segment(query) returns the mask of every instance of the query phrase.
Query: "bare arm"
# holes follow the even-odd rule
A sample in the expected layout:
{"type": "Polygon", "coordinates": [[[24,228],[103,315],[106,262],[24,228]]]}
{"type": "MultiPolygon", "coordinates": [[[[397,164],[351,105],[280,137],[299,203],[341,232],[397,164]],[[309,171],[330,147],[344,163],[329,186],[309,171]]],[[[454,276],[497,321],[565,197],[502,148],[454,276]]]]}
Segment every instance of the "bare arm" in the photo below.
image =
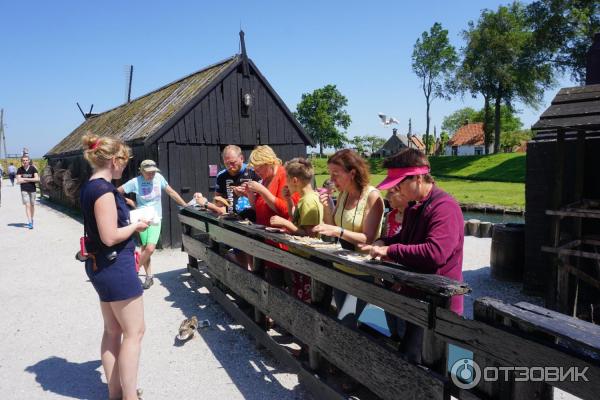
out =
{"type": "MultiPolygon", "coordinates": [[[[221,206],[219,206],[215,203],[208,202],[208,199],[203,196],[202,193],[196,192],[194,196],[196,203],[202,206],[206,205],[206,209],[215,213],[221,215],[226,213],[226,208],[221,206]]],[[[215,193],[215,197],[220,196],[220,193],[215,193]]]]}
{"type": "Polygon", "coordinates": [[[323,223],[331,225],[334,225],[334,217],[336,209],[333,204],[333,200],[330,193],[326,192],[319,194],[319,198],[323,206],[323,213],[324,211],[323,219],[323,223]]]}
{"type": "Polygon", "coordinates": [[[136,231],[142,231],[146,229],[148,225],[145,221],[140,221],[134,224],[119,228],[117,222],[118,218],[117,213],[117,208],[115,202],[115,198],[113,193],[106,193],[97,199],[94,205],[94,214],[96,218],[99,233],[101,241],[108,247],[113,246],[126,240],[136,231]]]}
{"type": "MultiPolygon", "coordinates": [[[[382,218],[384,210],[383,200],[382,200],[378,191],[374,191],[369,194],[366,207],[362,232],[352,232],[344,229],[342,236],[337,236],[353,244],[370,244],[378,238],[380,233],[379,230],[380,222],[382,218]]],[[[339,232],[341,234],[341,227],[339,232]]]]}
{"type": "MultiPolygon", "coordinates": [[[[133,208],[137,208],[137,204],[131,199],[127,197],[124,197],[127,204],[129,206],[133,208]]],[[[117,188],[118,192],[124,195],[125,195],[125,191],[123,185],[122,185],[117,188]]]]}
{"type": "Polygon", "coordinates": [[[179,193],[170,187],[170,185],[167,185],[165,189],[166,193],[177,203],[182,207],[186,207],[188,205],[187,204],[179,194],[179,193]]]}

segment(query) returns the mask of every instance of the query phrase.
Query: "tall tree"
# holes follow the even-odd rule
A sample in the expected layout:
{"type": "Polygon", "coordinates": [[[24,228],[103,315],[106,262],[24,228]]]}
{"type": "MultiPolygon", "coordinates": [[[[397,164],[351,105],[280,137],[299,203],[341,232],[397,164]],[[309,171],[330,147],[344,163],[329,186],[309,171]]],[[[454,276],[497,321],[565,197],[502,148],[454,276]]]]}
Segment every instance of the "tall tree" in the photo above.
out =
{"type": "Polygon", "coordinates": [[[528,21],[534,34],[534,44],[538,51],[538,58],[544,61],[550,60],[555,68],[561,72],[570,72],[572,80],[583,85],[585,81],[586,54],[592,42],[594,34],[600,31],[600,2],[596,0],[536,0],[529,4],[526,9],[528,21]]]}
{"type": "Polygon", "coordinates": [[[426,100],[426,122],[425,143],[426,149],[429,149],[430,137],[430,108],[432,101],[436,98],[448,98],[445,82],[454,69],[458,58],[455,49],[449,42],[447,30],[443,29],[441,24],[437,22],[431,27],[429,32],[423,32],[420,38],[415,43],[412,56],[412,68],[416,75],[420,78],[422,90],[426,100]]]}
{"type": "Polygon", "coordinates": [[[341,94],[335,85],[329,84],[310,93],[303,94],[300,102],[297,106],[297,110],[294,114],[300,123],[315,142],[319,144],[319,153],[322,158],[324,147],[328,147],[341,148],[347,140],[346,132],[337,128],[347,129],[351,123],[351,118],[345,110],[348,102],[346,97],[341,94]]]}
{"type": "Polygon", "coordinates": [[[539,50],[535,44],[535,37],[529,26],[525,9],[521,3],[516,2],[508,6],[500,6],[497,11],[483,10],[477,25],[470,21],[468,30],[464,32],[466,46],[463,50],[464,57],[460,77],[463,85],[474,94],[482,94],[484,98],[486,137],[489,132],[490,108],[493,101],[494,111],[494,152],[498,152],[500,148],[501,116],[501,104],[510,106],[517,99],[530,106],[537,107],[541,101],[545,90],[554,84],[554,77],[551,64],[539,58],[539,50]]]}

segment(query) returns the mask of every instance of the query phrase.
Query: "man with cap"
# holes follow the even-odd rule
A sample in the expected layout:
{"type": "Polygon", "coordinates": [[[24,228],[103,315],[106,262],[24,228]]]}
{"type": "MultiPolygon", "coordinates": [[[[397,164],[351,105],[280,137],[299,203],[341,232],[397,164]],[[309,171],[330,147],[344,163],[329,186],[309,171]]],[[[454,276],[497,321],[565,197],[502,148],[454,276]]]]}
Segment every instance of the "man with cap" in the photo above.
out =
{"type": "MultiPolygon", "coordinates": [[[[388,169],[387,176],[377,188],[397,192],[408,204],[404,214],[401,232],[393,237],[383,237],[369,245],[358,246],[363,250],[368,250],[371,256],[385,258],[408,267],[417,272],[440,275],[462,282],[463,243],[464,239],[464,222],[462,212],[456,200],[436,186],[433,178],[430,174],[430,164],[425,154],[415,149],[405,149],[385,160],[383,166],[388,169]]],[[[420,363],[423,334],[423,329],[407,322],[405,336],[402,342],[402,349],[411,361],[420,363]]],[[[454,312],[461,315],[463,311],[463,296],[453,296],[448,307],[454,312]]],[[[408,296],[420,298],[423,294],[416,290],[396,284],[395,289],[408,296]]]]}
{"type": "MultiPolygon", "coordinates": [[[[142,207],[153,207],[157,216],[162,219],[162,210],[161,197],[163,189],[177,204],[185,207],[186,203],[178,193],[170,187],[153,160],[144,160],[140,165],[140,175],[130,180],[118,188],[119,192],[124,193],[135,193],[136,197],[137,206],[142,207]]],[[[160,237],[161,223],[158,224],[149,226],[144,232],[140,232],[141,248],[142,252],[141,255],[140,264],[144,266],[146,277],[142,288],[147,289],[153,285],[153,276],[151,266],[151,258],[160,237]]]]}

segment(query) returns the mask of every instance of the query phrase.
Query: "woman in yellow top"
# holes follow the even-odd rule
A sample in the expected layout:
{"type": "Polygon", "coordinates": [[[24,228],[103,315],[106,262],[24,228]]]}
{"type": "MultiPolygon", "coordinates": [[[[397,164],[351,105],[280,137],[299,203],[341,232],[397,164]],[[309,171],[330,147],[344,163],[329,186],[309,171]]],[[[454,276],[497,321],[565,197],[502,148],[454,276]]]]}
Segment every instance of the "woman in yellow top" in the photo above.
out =
{"type": "MultiPolygon", "coordinates": [[[[342,149],[329,158],[327,162],[331,180],[340,193],[335,207],[329,192],[320,193],[320,199],[323,205],[324,223],[315,227],[314,231],[324,235],[338,238],[343,248],[356,251],[356,244],[370,244],[377,239],[381,231],[384,209],[384,204],[379,192],[375,187],[369,185],[369,168],[366,162],[354,151],[347,149],[342,149]]],[[[367,303],[358,298],[355,314],[344,319],[350,325],[355,326],[367,303]]],[[[372,277],[353,268],[338,264],[333,264],[336,268],[367,281],[373,281],[372,277]]],[[[347,293],[334,288],[333,292],[338,311],[342,309],[347,293]]]]}

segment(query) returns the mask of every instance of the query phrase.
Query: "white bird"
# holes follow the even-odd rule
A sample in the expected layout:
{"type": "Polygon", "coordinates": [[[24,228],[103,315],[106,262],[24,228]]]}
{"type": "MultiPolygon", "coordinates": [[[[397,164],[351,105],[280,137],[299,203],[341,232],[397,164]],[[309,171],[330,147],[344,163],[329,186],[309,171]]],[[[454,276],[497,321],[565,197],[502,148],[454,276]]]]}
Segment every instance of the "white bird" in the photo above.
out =
{"type": "Polygon", "coordinates": [[[388,117],[384,114],[382,113],[378,113],[378,115],[381,121],[384,126],[388,126],[392,124],[398,124],[399,122],[398,120],[393,117],[388,117]]]}

